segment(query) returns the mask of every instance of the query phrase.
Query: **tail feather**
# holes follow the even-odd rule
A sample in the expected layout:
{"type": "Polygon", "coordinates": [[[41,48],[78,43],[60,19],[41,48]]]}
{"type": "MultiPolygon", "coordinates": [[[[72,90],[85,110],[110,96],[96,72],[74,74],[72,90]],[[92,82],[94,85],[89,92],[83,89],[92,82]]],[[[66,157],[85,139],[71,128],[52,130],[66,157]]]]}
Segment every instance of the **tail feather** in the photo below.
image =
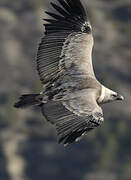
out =
{"type": "Polygon", "coordinates": [[[41,95],[39,94],[27,94],[23,95],[20,97],[18,102],[14,104],[14,107],[17,108],[22,108],[35,105],[40,105],[41,104],[39,96],[41,95]]]}

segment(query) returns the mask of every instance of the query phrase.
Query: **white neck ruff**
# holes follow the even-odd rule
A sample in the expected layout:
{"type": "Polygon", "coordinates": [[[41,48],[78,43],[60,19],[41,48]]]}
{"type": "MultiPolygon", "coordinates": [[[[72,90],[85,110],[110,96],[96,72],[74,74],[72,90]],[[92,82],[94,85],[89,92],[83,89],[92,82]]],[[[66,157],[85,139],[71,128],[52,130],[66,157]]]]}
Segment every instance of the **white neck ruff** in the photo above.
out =
{"type": "Polygon", "coordinates": [[[105,88],[102,84],[101,94],[98,100],[98,102],[102,102],[104,100],[105,94],[105,88]]]}

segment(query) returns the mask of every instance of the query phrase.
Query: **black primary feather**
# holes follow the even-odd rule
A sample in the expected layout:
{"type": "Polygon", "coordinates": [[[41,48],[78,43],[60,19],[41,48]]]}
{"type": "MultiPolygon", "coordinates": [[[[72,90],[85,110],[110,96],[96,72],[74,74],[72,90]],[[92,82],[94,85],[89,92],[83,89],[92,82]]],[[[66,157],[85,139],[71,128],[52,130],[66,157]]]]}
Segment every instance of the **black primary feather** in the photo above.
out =
{"type": "Polygon", "coordinates": [[[56,4],[51,2],[52,7],[60,14],[57,14],[49,12],[46,11],[46,13],[54,19],[44,19],[51,24],[44,24],[46,30],[45,34],[47,34],[62,31],[68,31],[70,30],[74,32],[85,32],[89,33],[91,32],[91,28],[87,22],[88,22],[88,20],[87,15],[83,6],[80,0],[57,0],[61,6],[57,5],[56,4]]]}

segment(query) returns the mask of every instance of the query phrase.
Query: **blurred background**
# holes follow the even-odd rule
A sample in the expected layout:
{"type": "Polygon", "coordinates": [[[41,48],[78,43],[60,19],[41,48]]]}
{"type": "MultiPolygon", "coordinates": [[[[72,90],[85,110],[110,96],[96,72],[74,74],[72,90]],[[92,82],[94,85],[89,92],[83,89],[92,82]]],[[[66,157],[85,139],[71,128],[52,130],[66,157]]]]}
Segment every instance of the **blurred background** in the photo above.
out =
{"type": "Polygon", "coordinates": [[[126,100],[123,102],[117,102],[110,104],[104,105],[104,109],[105,123],[99,128],[89,133],[87,137],[79,143],[75,143],[66,148],[57,144],[56,133],[54,127],[45,121],[41,114],[39,108],[20,110],[13,109],[13,104],[22,93],[29,93],[41,91],[41,85],[37,74],[35,61],[39,42],[44,33],[43,20],[45,16],[44,10],[50,9],[49,0],[0,0],[0,180],[7,180],[68,180],[131,180],[131,0],[83,0],[84,5],[88,7],[88,12],[93,28],[93,32],[95,40],[95,45],[93,55],[93,61],[97,78],[108,87],[123,94],[126,100]]]}

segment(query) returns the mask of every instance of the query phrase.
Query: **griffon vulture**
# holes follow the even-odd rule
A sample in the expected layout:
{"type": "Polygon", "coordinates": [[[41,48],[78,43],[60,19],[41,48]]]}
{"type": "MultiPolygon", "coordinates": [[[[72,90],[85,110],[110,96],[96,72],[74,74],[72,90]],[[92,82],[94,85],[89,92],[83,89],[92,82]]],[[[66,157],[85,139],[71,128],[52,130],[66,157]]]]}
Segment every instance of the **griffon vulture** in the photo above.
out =
{"type": "Polygon", "coordinates": [[[86,12],[80,0],[57,0],[59,4],[51,3],[52,7],[59,13],[56,14],[52,12],[46,12],[50,17],[44,20],[49,23],[45,23],[45,34],[40,43],[37,56],[37,68],[40,79],[43,85],[43,91],[38,94],[26,94],[21,96],[18,102],[13,105],[17,108],[22,108],[30,106],[39,106],[43,114],[47,120],[51,123],[55,125],[57,131],[58,139],[59,143],[63,142],[64,145],[68,145],[74,141],[80,140],[82,136],[86,134],[93,129],[101,125],[104,120],[103,116],[103,112],[99,104],[105,103],[117,100],[124,100],[123,96],[107,88],[98,81],[95,76],[92,63],[92,50],[94,42],[92,32],[92,28],[90,23],[86,12]]]}

